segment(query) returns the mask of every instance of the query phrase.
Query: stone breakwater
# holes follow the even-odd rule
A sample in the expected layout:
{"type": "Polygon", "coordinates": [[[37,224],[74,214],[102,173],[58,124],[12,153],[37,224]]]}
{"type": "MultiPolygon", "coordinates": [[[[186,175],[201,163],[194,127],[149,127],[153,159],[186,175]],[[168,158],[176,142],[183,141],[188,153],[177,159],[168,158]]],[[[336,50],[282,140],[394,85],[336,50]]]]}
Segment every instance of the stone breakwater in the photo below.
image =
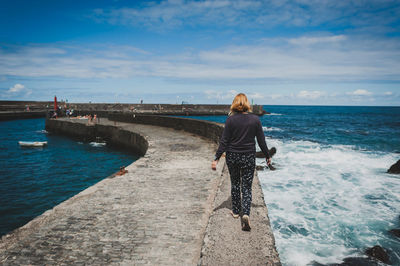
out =
{"type": "Polygon", "coordinates": [[[42,118],[46,116],[46,112],[44,111],[33,111],[35,112],[28,111],[30,112],[24,111],[13,111],[9,112],[0,112],[0,121],[22,119],[42,118]]]}
{"type": "MultiPolygon", "coordinates": [[[[78,115],[97,114],[98,116],[107,118],[110,113],[128,113],[141,115],[145,114],[150,115],[227,115],[230,109],[230,105],[206,104],[141,104],[97,103],[72,103],[58,102],[58,106],[59,106],[65,109],[74,109],[74,114],[78,115]]],[[[0,101],[0,121],[5,120],[20,119],[38,117],[45,117],[47,113],[53,109],[54,103],[50,102],[20,101],[0,101]]],[[[260,115],[265,114],[263,106],[259,105],[252,106],[254,114],[260,115]]]]}
{"type": "MultiPolygon", "coordinates": [[[[126,145],[145,155],[126,168],[129,172],[121,176],[112,176],[103,180],[41,215],[22,227],[3,237],[0,242],[0,265],[68,265],[73,264],[110,265],[237,265],[243,262],[250,262],[255,265],[280,265],[260,187],[258,181],[254,182],[254,201],[252,217],[253,228],[251,232],[240,231],[240,221],[229,216],[229,179],[223,159],[219,164],[217,172],[210,169],[210,163],[216,148],[215,137],[222,127],[214,123],[200,121],[195,129],[196,122],[191,120],[191,126],[182,130],[145,124],[120,122],[101,119],[101,124],[87,125],[85,121],[74,119],[47,120],[46,127],[49,131],[85,139],[101,137],[116,145],[126,145]],[[210,136],[199,137],[198,131],[206,122],[210,125],[210,136]]],[[[175,125],[186,124],[180,120],[175,125]]]]}

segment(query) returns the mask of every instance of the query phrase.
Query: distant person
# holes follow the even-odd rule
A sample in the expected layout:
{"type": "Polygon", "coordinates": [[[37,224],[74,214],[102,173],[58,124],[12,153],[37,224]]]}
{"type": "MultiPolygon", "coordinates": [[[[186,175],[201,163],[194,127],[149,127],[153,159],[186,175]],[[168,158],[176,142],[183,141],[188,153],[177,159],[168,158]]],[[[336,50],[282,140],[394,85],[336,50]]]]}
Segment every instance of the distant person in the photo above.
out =
{"type": "Polygon", "coordinates": [[[92,124],[93,118],[92,114],[89,114],[88,117],[88,123],[89,125],[92,124]]]}
{"type": "Polygon", "coordinates": [[[231,213],[234,218],[238,218],[242,214],[241,220],[242,230],[247,231],[251,230],[249,217],[252,198],[252,184],[255,168],[255,155],[256,151],[255,142],[255,137],[257,138],[258,144],[265,156],[269,166],[271,161],[261,123],[259,117],[251,113],[251,106],[245,94],[239,93],[234,99],[230,108],[229,116],[226,121],[224,130],[220,142],[219,146],[212,164],[212,169],[215,170],[218,162],[222,154],[226,151],[226,162],[229,170],[231,182],[231,187],[232,209],[231,213]]]}

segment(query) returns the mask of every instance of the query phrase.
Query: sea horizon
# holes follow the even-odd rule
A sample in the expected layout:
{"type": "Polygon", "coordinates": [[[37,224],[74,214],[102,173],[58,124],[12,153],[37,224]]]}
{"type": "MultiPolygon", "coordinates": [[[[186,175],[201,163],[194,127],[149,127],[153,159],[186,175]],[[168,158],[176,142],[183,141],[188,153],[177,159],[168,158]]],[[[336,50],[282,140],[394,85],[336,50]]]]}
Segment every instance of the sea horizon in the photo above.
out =
{"type": "MultiPolygon", "coordinates": [[[[120,101],[116,102],[98,101],[100,102],[94,101],[69,101],[65,102],[62,98],[57,101],[58,103],[75,104],[159,104],[182,105],[231,105],[231,102],[217,103],[204,102],[202,103],[192,103],[188,102],[186,103],[182,103],[162,102],[164,101],[156,102],[142,102],[144,103],[127,101],[126,102],[120,101]]],[[[330,107],[400,107],[400,103],[397,105],[342,105],[332,104],[334,105],[326,104],[322,105],[318,104],[270,104],[256,103],[253,105],[272,106],[314,106],[325,107],[323,106],[330,107]]],[[[0,103],[3,102],[48,102],[53,103],[55,99],[47,100],[7,100],[1,100],[0,98],[0,103]]]]}

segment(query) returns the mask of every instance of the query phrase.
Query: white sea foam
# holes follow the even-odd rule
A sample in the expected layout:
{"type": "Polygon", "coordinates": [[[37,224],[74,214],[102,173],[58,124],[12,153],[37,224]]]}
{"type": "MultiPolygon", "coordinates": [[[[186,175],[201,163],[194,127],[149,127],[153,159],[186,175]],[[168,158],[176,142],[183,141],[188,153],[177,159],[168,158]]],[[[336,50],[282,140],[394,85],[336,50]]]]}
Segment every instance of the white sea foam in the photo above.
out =
{"type": "Polygon", "coordinates": [[[263,126],[262,128],[264,132],[273,131],[284,131],[282,129],[274,127],[267,127],[263,126]]]}
{"type": "Polygon", "coordinates": [[[37,130],[36,133],[41,133],[46,134],[49,133],[45,130],[37,130]]]}
{"type": "MultiPolygon", "coordinates": [[[[391,153],[371,152],[357,150],[350,146],[337,145],[325,146],[316,143],[305,141],[283,141],[267,138],[268,147],[277,147],[277,154],[272,158],[278,170],[261,172],[259,174],[275,237],[278,251],[284,265],[305,265],[313,261],[324,263],[337,263],[346,257],[356,255],[366,247],[378,244],[383,245],[391,241],[385,231],[395,227],[400,208],[400,177],[385,173],[389,166],[398,160],[398,155],[391,153]]],[[[257,159],[259,164],[265,164],[265,160],[257,159]]]]}
{"type": "Polygon", "coordinates": [[[279,116],[283,114],[275,113],[271,113],[269,114],[265,114],[268,115],[275,116],[279,116]]]}
{"type": "Polygon", "coordinates": [[[88,144],[94,147],[102,147],[106,145],[106,143],[104,142],[91,142],[88,144]]]}

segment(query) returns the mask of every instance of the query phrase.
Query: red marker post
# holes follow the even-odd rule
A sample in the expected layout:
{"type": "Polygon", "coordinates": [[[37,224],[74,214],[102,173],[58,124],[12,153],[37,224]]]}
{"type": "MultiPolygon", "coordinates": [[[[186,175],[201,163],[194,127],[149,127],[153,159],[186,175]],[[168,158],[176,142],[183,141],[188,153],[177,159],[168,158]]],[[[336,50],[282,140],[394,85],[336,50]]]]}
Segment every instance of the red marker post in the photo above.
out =
{"type": "Polygon", "coordinates": [[[58,109],[57,104],[57,98],[55,95],[54,100],[54,111],[56,115],[55,116],[57,119],[57,107],[58,109]]]}

